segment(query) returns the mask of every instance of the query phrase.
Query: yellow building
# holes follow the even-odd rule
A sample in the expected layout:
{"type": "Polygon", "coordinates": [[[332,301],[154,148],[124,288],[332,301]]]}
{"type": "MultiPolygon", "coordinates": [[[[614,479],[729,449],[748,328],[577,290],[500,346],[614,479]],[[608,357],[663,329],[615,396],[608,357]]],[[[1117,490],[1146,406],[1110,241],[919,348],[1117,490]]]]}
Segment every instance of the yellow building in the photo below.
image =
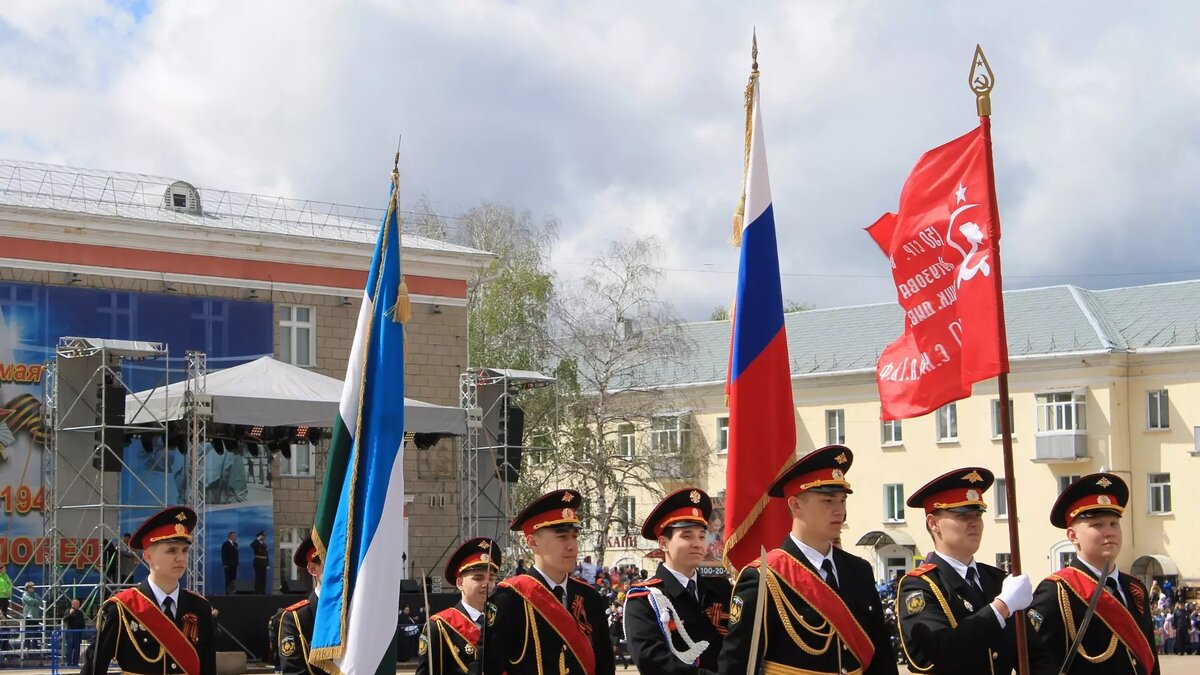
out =
{"type": "MultiPolygon", "coordinates": [[[[1038,579],[1061,566],[1072,550],[1063,531],[1050,526],[1047,514],[1060,490],[1076,476],[1106,470],[1122,475],[1131,487],[1131,498],[1125,517],[1121,567],[1144,577],[1173,577],[1186,584],[1200,583],[1200,543],[1190,523],[1200,522],[1200,499],[1187,496],[1186,483],[1200,475],[1200,280],[1098,291],[1061,286],[1005,293],[1010,358],[1013,441],[1023,571],[1038,579]]],[[[872,562],[879,580],[913,567],[914,560],[932,548],[921,511],[904,508],[904,499],[927,481],[959,466],[980,465],[1003,477],[996,381],[977,384],[972,396],[924,417],[882,424],[873,368],[879,353],[902,329],[901,311],[894,303],[807,311],[786,316],[797,413],[797,456],[829,443],[845,443],[855,452],[844,548],[872,562]]],[[[723,393],[729,334],[728,322],[701,322],[684,327],[694,349],[686,364],[661,368],[660,386],[675,390],[691,402],[690,409],[656,420],[636,441],[635,453],[662,447],[661,429],[702,439],[713,454],[699,485],[719,497],[725,488],[727,414],[723,393]]],[[[989,490],[984,543],[976,559],[993,564],[1006,565],[1010,552],[1007,530],[1010,509],[999,489],[989,490]]],[[[655,545],[613,533],[606,563],[652,564],[642,556],[655,545]]],[[[651,494],[630,494],[627,507],[639,521],[655,503],[651,494]]]]}

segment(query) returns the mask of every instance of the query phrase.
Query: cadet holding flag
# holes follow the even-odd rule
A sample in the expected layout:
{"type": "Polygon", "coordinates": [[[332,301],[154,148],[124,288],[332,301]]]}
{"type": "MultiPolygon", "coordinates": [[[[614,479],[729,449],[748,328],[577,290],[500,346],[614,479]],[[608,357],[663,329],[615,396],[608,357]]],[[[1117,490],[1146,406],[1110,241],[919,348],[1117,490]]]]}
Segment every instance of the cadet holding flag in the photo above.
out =
{"type": "Polygon", "coordinates": [[[792,516],[792,528],[781,547],[767,553],[765,575],[758,560],[741,570],[730,605],[729,629],[719,660],[720,675],[744,675],[749,672],[771,675],[822,674],[865,675],[894,674],[898,672],[871,564],[832,545],[846,518],[846,496],[853,491],[845,477],[853,461],[853,453],[846,446],[830,445],[808,454],[787,468],[769,487],[768,496],[785,500],[792,516]],[[752,652],[755,622],[762,622],[757,653],[752,652]],[[757,614],[760,604],[764,609],[762,617],[757,614]]]}
{"type": "Polygon", "coordinates": [[[467,540],[451,554],[444,571],[444,578],[453,581],[463,596],[458,604],[433,615],[420,639],[417,675],[463,675],[479,673],[478,652],[488,595],[502,560],[499,545],[492,539],[480,537],[467,540]]]}
{"type": "Polygon", "coordinates": [[[1033,592],[1027,575],[1008,576],[998,568],[974,561],[983,535],[984,493],[994,484],[993,472],[981,467],[965,467],[945,474],[924,485],[906,501],[907,506],[925,510],[925,526],[933,539],[935,548],[924,564],[908,573],[897,585],[897,615],[900,619],[901,643],[913,672],[943,675],[954,673],[1011,673],[1017,660],[1015,629],[1012,613],[1027,608],[1033,592]]]}
{"type": "Polygon", "coordinates": [[[665,497],[646,518],[642,527],[642,537],[658,543],[665,556],[653,577],[627,590],[624,612],[625,633],[631,656],[640,673],[669,675],[712,674],[716,672],[724,635],[728,629],[728,604],[731,592],[730,583],[724,578],[705,578],[698,574],[699,565],[706,555],[708,521],[712,513],[712,500],[703,490],[687,486],[665,497]]]}
{"type": "Polygon", "coordinates": [[[525,574],[512,577],[499,583],[488,604],[484,657],[486,675],[612,675],[615,671],[615,662],[605,614],[606,602],[596,589],[584,582],[569,576],[577,562],[580,521],[575,513],[581,504],[581,494],[574,490],[557,490],[541,496],[525,508],[510,524],[510,529],[522,532],[534,559],[533,567],[525,574]]]}
{"type": "Polygon", "coordinates": [[[211,606],[204,597],[181,588],[179,583],[187,568],[188,555],[197,516],[189,507],[173,506],[152,515],[132,534],[130,546],[140,551],[150,571],[148,578],[138,586],[125,589],[112,596],[102,605],[97,622],[97,638],[87,651],[81,675],[102,675],[108,671],[109,663],[115,659],[124,673],[174,675],[216,675],[216,664],[211,606]]]}
{"type": "Polygon", "coordinates": [[[277,652],[280,658],[283,675],[310,675],[327,672],[310,663],[310,649],[312,634],[321,588],[321,577],[324,567],[311,536],[307,536],[293,554],[292,561],[296,566],[305,570],[313,579],[313,589],[308,598],[285,608],[279,624],[277,639],[277,652]]]}

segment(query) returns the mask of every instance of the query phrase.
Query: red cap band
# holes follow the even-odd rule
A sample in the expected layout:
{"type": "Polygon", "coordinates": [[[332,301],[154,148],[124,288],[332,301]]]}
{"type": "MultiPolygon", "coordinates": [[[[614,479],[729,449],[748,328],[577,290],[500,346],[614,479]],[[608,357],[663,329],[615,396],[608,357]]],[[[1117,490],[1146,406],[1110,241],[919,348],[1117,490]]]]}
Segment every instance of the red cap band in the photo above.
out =
{"type": "Polygon", "coordinates": [[[662,536],[666,529],[675,523],[686,522],[702,525],[707,528],[708,522],[704,517],[703,512],[700,508],[693,506],[689,506],[674,510],[664,515],[654,527],[655,536],[662,536]]]}
{"type": "Polygon", "coordinates": [[[843,469],[833,467],[825,467],[798,476],[789,481],[784,488],[784,497],[797,495],[805,491],[820,487],[838,487],[850,492],[850,483],[846,481],[843,469]]]}
{"type": "Polygon", "coordinates": [[[564,508],[544,512],[528,519],[520,526],[525,535],[531,535],[539,529],[550,526],[567,525],[578,525],[581,521],[577,518],[575,510],[571,508],[564,508]]]}
{"type": "Polygon", "coordinates": [[[923,504],[924,510],[928,514],[938,510],[969,506],[975,506],[985,509],[987,505],[982,498],[982,491],[976,488],[960,487],[955,487],[950,489],[929,495],[925,499],[923,504]]]}
{"type": "Polygon", "coordinates": [[[1080,514],[1090,511],[1099,510],[1113,511],[1119,514],[1123,514],[1124,508],[1109,494],[1089,494],[1074,502],[1066,512],[1065,520],[1068,528],[1080,514]]]}
{"type": "Polygon", "coordinates": [[[187,527],[179,523],[166,524],[151,530],[143,536],[143,542],[145,546],[161,541],[171,539],[181,539],[190,542],[192,539],[191,534],[187,527]]]}

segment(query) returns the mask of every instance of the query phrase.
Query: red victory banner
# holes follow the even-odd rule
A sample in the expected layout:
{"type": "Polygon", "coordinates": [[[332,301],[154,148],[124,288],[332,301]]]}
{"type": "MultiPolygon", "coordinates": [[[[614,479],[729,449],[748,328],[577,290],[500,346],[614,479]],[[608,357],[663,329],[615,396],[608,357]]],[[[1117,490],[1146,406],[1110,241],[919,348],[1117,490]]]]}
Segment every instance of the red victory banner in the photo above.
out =
{"type": "Polygon", "coordinates": [[[949,402],[970,396],[972,384],[1008,371],[999,307],[999,228],[991,185],[986,118],[984,124],[963,136],[924,154],[908,177],[901,194],[899,212],[886,214],[867,230],[891,262],[898,297],[905,314],[905,333],[885,349],[878,360],[876,373],[884,420],[923,416],[949,402]]]}

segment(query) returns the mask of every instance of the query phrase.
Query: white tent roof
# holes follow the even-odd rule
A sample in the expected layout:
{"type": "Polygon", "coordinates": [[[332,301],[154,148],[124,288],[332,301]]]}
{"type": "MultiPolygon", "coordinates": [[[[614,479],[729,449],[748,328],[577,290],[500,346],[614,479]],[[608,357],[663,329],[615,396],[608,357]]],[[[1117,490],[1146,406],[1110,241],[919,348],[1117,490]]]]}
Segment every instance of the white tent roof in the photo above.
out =
{"type": "MultiPolygon", "coordinates": [[[[264,356],[252,362],[206,374],[205,392],[212,402],[213,422],[238,425],[331,427],[338,413],[343,383],[339,380],[264,356]]],[[[127,424],[135,425],[183,418],[184,382],[169,385],[166,391],[161,388],[136,393],[127,397],[126,408],[127,424]]],[[[405,398],[405,426],[408,433],[436,433],[465,435],[465,411],[454,407],[436,405],[405,398]]]]}

